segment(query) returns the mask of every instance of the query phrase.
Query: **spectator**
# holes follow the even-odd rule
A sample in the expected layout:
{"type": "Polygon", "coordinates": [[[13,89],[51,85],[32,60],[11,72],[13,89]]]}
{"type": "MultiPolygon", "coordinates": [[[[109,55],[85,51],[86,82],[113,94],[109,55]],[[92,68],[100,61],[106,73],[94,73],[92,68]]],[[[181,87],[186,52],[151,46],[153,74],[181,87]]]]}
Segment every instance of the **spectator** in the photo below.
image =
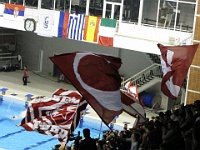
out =
{"type": "Polygon", "coordinates": [[[192,135],[192,142],[193,150],[199,150],[200,148],[200,120],[197,120],[194,125],[192,135]]]}
{"type": "Polygon", "coordinates": [[[103,134],[102,139],[98,141],[98,150],[103,150],[103,145],[107,144],[106,143],[106,136],[107,135],[103,134]]]}
{"type": "Polygon", "coordinates": [[[70,139],[70,140],[74,140],[73,146],[73,150],[78,150],[79,149],[79,145],[80,141],[82,138],[80,135],[80,131],[78,131],[78,135],[70,139]]]}
{"type": "Polygon", "coordinates": [[[132,138],[126,139],[131,141],[131,149],[129,150],[138,150],[139,146],[139,144],[140,134],[138,132],[134,132],[131,137],[132,138]]]}
{"type": "Polygon", "coordinates": [[[28,70],[27,66],[24,66],[24,71],[22,81],[23,79],[23,85],[27,85],[28,71],[28,70]]]}
{"type": "Polygon", "coordinates": [[[97,150],[96,141],[96,140],[90,137],[90,129],[86,128],[84,129],[83,130],[83,134],[85,138],[85,139],[81,141],[79,146],[79,150],[97,150]]]}

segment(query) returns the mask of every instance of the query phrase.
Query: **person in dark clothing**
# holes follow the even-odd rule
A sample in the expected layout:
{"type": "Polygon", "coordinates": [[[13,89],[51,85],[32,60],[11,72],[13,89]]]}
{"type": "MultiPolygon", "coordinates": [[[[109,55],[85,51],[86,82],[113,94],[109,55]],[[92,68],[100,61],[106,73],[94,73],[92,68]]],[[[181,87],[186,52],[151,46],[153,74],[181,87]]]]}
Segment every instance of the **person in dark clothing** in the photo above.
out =
{"type": "Polygon", "coordinates": [[[78,131],[78,135],[75,137],[74,146],[74,150],[78,150],[79,148],[79,143],[82,138],[80,135],[80,131],[78,131]]]}
{"type": "Polygon", "coordinates": [[[79,146],[79,150],[97,150],[96,140],[90,137],[90,129],[86,128],[84,129],[83,130],[83,134],[85,138],[85,139],[80,142],[79,146]]]}
{"type": "Polygon", "coordinates": [[[198,119],[199,120],[195,121],[192,132],[192,144],[193,150],[199,150],[200,148],[200,120],[198,119]]]}
{"type": "Polygon", "coordinates": [[[102,140],[101,138],[98,142],[98,148],[99,150],[103,150],[103,145],[107,144],[106,143],[106,138],[108,137],[104,134],[103,133],[102,140]]]}
{"type": "Polygon", "coordinates": [[[28,71],[28,70],[27,66],[24,66],[24,71],[22,81],[23,79],[23,85],[27,85],[28,71]]]}

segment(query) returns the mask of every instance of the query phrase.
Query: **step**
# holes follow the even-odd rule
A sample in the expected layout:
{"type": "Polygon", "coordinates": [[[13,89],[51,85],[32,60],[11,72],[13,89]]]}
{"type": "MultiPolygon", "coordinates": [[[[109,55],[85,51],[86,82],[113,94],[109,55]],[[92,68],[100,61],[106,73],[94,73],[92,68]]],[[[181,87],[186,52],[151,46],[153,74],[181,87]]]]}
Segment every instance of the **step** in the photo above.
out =
{"type": "Polygon", "coordinates": [[[139,94],[140,93],[152,87],[157,84],[158,84],[159,87],[161,84],[162,78],[154,77],[153,79],[149,81],[142,85],[141,84],[139,88],[138,89],[139,94]]]}

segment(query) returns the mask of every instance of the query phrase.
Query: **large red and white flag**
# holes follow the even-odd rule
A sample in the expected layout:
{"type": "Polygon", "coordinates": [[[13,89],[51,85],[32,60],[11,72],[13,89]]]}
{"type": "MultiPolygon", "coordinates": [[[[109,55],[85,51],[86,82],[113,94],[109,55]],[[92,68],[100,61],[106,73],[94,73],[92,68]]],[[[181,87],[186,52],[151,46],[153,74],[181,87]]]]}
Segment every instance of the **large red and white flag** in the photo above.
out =
{"type": "Polygon", "coordinates": [[[42,134],[48,135],[52,136],[57,137],[60,142],[66,143],[69,134],[71,134],[75,129],[79,122],[81,116],[84,112],[87,105],[87,101],[84,100],[80,94],[76,91],[67,90],[59,89],[54,93],[52,98],[44,97],[45,96],[36,97],[32,99],[27,110],[26,116],[22,120],[20,125],[26,129],[28,131],[36,131],[42,134]]]}
{"type": "Polygon", "coordinates": [[[121,65],[121,59],[116,57],[105,55],[97,54],[86,52],[75,52],[71,53],[68,53],[54,56],[50,58],[52,61],[67,78],[87,101],[90,105],[96,112],[102,120],[107,125],[117,116],[122,113],[122,106],[120,92],[121,81],[121,77],[118,71],[121,65]]]}
{"type": "Polygon", "coordinates": [[[136,118],[137,118],[137,120],[135,124],[135,126],[137,126],[145,123],[146,119],[146,114],[143,106],[139,103],[137,99],[132,96],[131,96],[123,91],[121,91],[121,98],[123,106],[123,111],[124,111],[130,115],[136,118]]]}
{"type": "Polygon", "coordinates": [[[177,99],[180,89],[181,88],[188,71],[189,68],[191,64],[196,51],[198,47],[198,44],[193,45],[177,46],[164,46],[160,44],[158,44],[158,46],[161,52],[161,61],[163,76],[161,85],[161,89],[164,94],[170,98],[175,100],[176,99],[177,99]]]}

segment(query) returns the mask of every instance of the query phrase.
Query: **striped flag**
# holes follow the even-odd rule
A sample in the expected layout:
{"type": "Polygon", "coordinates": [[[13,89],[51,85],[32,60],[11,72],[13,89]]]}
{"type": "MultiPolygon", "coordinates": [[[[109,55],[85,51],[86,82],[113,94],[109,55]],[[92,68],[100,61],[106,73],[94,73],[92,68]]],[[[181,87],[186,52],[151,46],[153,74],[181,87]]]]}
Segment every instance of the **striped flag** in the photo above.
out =
{"type": "Polygon", "coordinates": [[[69,12],[60,12],[59,20],[58,27],[58,37],[67,38],[68,36],[68,24],[69,16],[69,12]]]}
{"type": "Polygon", "coordinates": [[[116,28],[116,20],[114,19],[105,18],[101,18],[101,22],[99,30],[99,35],[98,44],[104,46],[109,46],[113,47],[113,40],[116,28]]]}
{"type": "Polygon", "coordinates": [[[70,39],[79,40],[83,40],[83,30],[85,18],[85,15],[83,14],[78,14],[72,13],[69,15],[68,30],[68,38],[70,39]]]}
{"type": "Polygon", "coordinates": [[[55,92],[54,93],[52,98],[45,97],[43,96],[37,97],[32,99],[28,107],[26,115],[21,122],[21,126],[25,128],[28,131],[36,131],[42,134],[57,137],[60,142],[64,144],[67,140],[68,139],[68,135],[72,133],[77,126],[79,122],[79,119],[86,109],[87,103],[77,91],[59,89],[55,92]]]}
{"type": "Polygon", "coordinates": [[[13,4],[9,4],[7,3],[6,2],[3,16],[6,20],[7,19],[15,21],[23,21],[24,17],[25,6],[13,4]]]}
{"type": "Polygon", "coordinates": [[[86,16],[85,22],[84,37],[83,39],[90,42],[97,42],[97,37],[99,28],[100,18],[101,17],[91,16],[86,16]]]}

